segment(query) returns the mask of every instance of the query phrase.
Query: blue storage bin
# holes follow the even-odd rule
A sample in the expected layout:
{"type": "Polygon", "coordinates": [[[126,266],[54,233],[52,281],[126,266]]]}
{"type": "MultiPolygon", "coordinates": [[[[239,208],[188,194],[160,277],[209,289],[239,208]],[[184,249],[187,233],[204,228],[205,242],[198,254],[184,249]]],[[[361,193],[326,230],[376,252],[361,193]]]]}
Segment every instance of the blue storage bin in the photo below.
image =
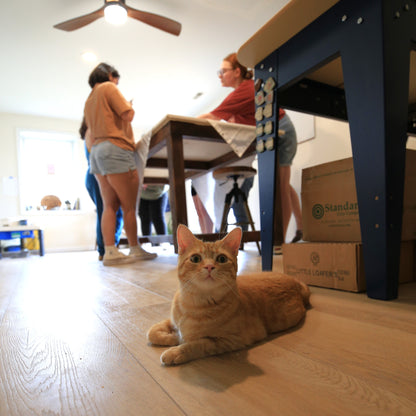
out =
{"type": "Polygon", "coordinates": [[[0,232],[0,240],[7,240],[19,238],[34,238],[34,234],[33,230],[21,230],[19,231],[4,231],[0,232]]]}
{"type": "Polygon", "coordinates": [[[4,251],[7,252],[19,252],[21,251],[21,247],[19,246],[6,246],[8,247],[4,247],[4,251]]]}

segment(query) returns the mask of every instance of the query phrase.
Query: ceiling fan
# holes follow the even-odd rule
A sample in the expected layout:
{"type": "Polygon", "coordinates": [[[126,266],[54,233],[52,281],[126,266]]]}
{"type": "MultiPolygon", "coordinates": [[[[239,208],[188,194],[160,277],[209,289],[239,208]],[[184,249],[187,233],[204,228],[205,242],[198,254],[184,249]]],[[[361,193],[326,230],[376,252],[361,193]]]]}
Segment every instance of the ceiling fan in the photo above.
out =
{"type": "Polygon", "coordinates": [[[107,18],[107,12],[112,9],[123,13],[125,17],[130,17],[171,34],[178,36],[181,30],[181,24],[178,22],[162,16],[148,12],[138,10],[130,7],[125,4],[125,0],[104,0],[104,5],[99,9],[91,13],[74,18],[55,25],[52,27],[66,31],[72,31],[83,27],[106,15],[107,18]]]}

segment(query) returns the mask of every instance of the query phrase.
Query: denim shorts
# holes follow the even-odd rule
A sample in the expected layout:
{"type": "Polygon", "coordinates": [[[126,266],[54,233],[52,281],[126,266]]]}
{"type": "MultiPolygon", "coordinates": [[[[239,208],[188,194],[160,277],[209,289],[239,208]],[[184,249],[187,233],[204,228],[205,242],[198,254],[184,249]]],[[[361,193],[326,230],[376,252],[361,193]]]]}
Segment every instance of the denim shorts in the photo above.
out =
{"type": "Polygon", "coordinates": [[[278,142],[279,166],[291,166],[297,150],[297,138],[296,131],[288,115],[285,115],[279,122],[279,130],[284,130],[285,134],[279,137],[278,142]]]}
{"type": "Polygon", "coordinates": [[[90,156],[90,173],[103,175],[125,173],[137,169],[136,166],[134,152],[129,150],[123,149],[115,145],[109,141],[105,141],[93,146],[92,145],[90,156]]]}

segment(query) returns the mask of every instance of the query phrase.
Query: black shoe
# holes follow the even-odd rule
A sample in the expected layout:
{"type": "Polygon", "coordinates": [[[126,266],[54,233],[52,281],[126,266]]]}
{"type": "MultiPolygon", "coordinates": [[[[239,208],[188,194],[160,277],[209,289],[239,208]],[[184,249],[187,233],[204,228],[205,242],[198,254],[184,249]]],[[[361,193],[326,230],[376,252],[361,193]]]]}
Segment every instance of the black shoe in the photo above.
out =
{"type": "Polygon", "coordinates": [[[303,236],[303,234],[302,230],[296,230],[296,233],[294,237],[291,242],[291,243],[295,243],[301,240],[302,240],[303,236]]]}

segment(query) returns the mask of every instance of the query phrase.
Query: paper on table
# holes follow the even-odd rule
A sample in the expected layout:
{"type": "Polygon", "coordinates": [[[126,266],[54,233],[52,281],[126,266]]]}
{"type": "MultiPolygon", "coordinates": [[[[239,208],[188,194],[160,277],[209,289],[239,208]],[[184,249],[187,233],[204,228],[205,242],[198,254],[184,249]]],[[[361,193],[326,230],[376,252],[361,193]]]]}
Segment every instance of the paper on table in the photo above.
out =
{"type": "Polygon", "coordinates": [[[209,122],[216,130],[239,157],[241,157],[253,141],[256,136],[255,126],[241,125],[233,123],[229,123],[222,121],[212,120],[208,120],[209,122]]]}
{"type": "Polygon", "coordinates": [[[140,203],[140,197],[143,184],[144,176],[144,171],[146,166],[149,149],[150,142],[152,130],[148,132],[141,137],[140,141],[136,143],[135,161],[138,172],[139,178],[139,189],[137,205],[137,210],[140,203]]]}
{"type": "Polygon", "coordinates": [[[194,118],[182,116],[167,115],[157,126],[142,136],[141,140],[136,145],[136,163],[138,170],[141,183],[140,182],[139,193],[141,188],[144,174],[144,169],[146,165],[150,141],[152,133],[159,130],[160,126],[167,122],[165,120],[177,120],[204,124],[208,122],[218,133],[239,157],[241,157],[255,138],[256,133],[254,126],[243,125],[221,121],[194,118]]]}

